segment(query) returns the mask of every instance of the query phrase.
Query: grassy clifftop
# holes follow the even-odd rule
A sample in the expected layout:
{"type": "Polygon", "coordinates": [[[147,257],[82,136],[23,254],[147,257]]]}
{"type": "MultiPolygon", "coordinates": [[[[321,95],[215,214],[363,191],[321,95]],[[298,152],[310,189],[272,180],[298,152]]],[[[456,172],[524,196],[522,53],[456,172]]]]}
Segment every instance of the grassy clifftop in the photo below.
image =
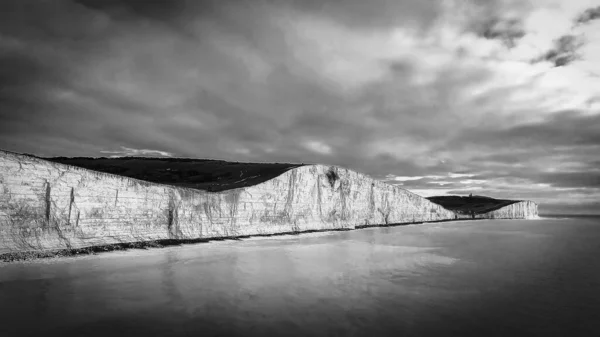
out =
{"type": "Polygon", "coordinates": [[[469,214],[471,215],[487,213],[518,202],[520,200],[510,200],[496,199],[484,196],[435,196],[427,198],[427,199],[446,208],[446,209],[454,211],[460,214],[469,214]]]}

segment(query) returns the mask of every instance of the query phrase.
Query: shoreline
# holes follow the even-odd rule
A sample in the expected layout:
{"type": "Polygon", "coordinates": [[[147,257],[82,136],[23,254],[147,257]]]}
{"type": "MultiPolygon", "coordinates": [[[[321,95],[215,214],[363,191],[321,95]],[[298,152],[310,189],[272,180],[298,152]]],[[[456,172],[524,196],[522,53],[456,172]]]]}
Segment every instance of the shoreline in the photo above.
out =
{"type": "Polygon", "coordinates": [[[234,236],[208,238],[186,239],[166,239],[110,244],[77,248],[68,248],[56,250],[32,251],[17,252],[0,254],[0,264],[5,263],[28,261],[43,259],[96,255],[101,253],[134,249],[162,248],[189,244],[208,243],[214,241],[239,241],[250,238],[268,237],[298,235],[313,233],[332,232],[348,231],[371,228],[382,227],[395,227],[411,225],[418,225],[434,223],[447,222],[475,221],[480,220],[529,220],[518,218],[506,219],[470,218],[454,219],[427,221],[410,222],[387,224],[359,225],[354,227],[299,231],[295,231],[266,234],[261,234],[234,236]]]}

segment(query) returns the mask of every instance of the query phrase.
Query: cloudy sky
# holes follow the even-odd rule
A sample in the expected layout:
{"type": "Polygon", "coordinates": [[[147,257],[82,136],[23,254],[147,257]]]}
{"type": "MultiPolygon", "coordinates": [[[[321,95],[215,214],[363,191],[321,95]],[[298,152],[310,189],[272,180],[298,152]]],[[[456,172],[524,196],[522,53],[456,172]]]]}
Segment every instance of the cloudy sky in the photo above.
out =
{"type": "Polygon", "coordinates": [[[244,161],[322,163],[344,166],[405,187],[424,196],[473,193],[496,197],[531,199],[541,204],[541,212],[600,212],[600,8],[597,1],[579,0],[368,0],[1,0],[0,5],[0,149],[50,156],[164,155],[244,161]]]}

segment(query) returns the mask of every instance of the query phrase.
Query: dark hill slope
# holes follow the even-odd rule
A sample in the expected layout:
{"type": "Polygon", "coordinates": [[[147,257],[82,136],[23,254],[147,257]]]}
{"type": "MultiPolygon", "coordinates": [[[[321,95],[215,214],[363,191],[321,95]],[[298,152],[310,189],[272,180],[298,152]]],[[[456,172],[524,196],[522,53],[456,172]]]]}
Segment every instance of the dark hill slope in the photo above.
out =
{"type": "Polygon", "coordinates": [[[229,162],[220,160],[175,158],[122,157],[118,158],[56,157],[43,159],[53,162],[76,166],[92,170],[120,175],[127,177],[153,182],[216,192],[231,189],[254,185],[264,182],[280,175],[290,169],[301,166],[301,164],[269,163],[251,163],[229,162]]]}
{"type": "Polygon", "coordinates": [[[449,210],[454,211],[460,214],[481,214],[493,211],[520,201],[518,200],[505,200],[482,196],[435,196],[426,198],[435,203],[440,205],[449,210]]]}

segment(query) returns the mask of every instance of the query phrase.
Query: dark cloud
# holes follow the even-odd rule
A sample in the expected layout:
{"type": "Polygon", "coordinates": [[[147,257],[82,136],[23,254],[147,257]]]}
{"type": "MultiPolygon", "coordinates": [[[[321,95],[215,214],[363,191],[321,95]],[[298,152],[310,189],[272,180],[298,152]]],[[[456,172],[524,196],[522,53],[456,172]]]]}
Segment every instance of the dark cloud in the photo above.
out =
{"type": "Polygon", "coordinates": [[[48,104],[47,96],[51,90],[58,90],[70,87],[81,69],[85,67],[95,53],[103,49],[106,36],[103,31],[102,17],[77,7],[67,1],[59,0],[55,2],[23,0],[25,1],[3,1],[0,5],[0,116],[4,123],[0,123],[2,129],[7,127],[11,120],[32,120],[52,109],[48,104]]]}
{"type": "MultiPolygon", "coordinates": [[[[256,1],[234,0],[150,0],[146,1],[130,0],[75,0],[80,4],[89,8],[103,11],[116,18],[136,17],[154,20],[180,25],[184,19],[191,19],[196,20],[200,17],[208,19],[217,15],[222,15],[224,10],[235,8],[242,12],[252,12],[259,8],[287,8],[307,13],[321,15],[328,18],[332,18],[348,27],[376,29],[402,25],[416,26],[420,28],[425,28],[432,24],[441,13],[439,4],[432,0],[419,1],[373,0],[367,3],[360,0],[260,0],[256,1]]],[[[228,24],[235,25],[235,21],[228,24]]]]}
{"type": "Polygon", "coordinates": [[[38,54],[32,54],[26,51],[7,48],[5,49],[0,48],[0,122],[0,132],[6,132],[11,131],[12,126],[10,122],[29,122],[41,115],[46,108],[45,96],[48,88],[57,88],[64,87],[69,81],[69,76],[73,73],[73,69],[65,66],[66,65],[50,55],[38,54]]]}
{"type": "MultiPolygon", "coordinates": [[[[295,8],[333,18],[338,21],[349,27],[356,28],[378,29],[396,26],[406,26],[417,27],[423,29],[430,27],[437,19],[442,12],[439,2],[434,0],[410,0],[406,1],[386,0],[374,0],[366,2],[361,0],[284,0],[278,2],[290,4],[295,8]]],[[[279,0],[273,0],[274,3],[279,0]]]]}
{"type": "Polygon", "coordinates": [[[554,41],[554,46],[544,54],[531,61],[534,63],[542,61],[547,61],[553,63],[555,67],[560,67],[568,65],[582,58],[582,56],[579,51],[586,43],[581,36],[569,35],[564,35],[554,41]]]}
{"type": "Polygon", "coordinates": [[[503,19],[499,18],[492,18],[488,20],[475,23],[473,29],[478,36],[492,40],[500,40],[506,47],[511,48],[515,47],[518,41],[526,35],[522,19],[518,18],[503,19]]]}
{"type": "Polygon", "coordinates": [[[581,146],[600,146],[600,115],[584,115],[577,111],[565,111],[553,114],[550,118],[541,122],[516,125],[509,128],[475,128],[452,140],[446,145],[455,149],[459,147],[463,148],[476,147],[491,149],[498,148],[520,149],[534,147],[551,148],[558,146],[566,147],[581,146]]]}
{"type": "Polygon", "coordinates": [[[540,183],[546,183],[556,187],[583,187],[596,188],[600,187],[600,172],[596,171],[588,172],[562,172],[542,173],[536,177],[536,181],[540,183]]]}
{"type": "Polygon", "coordinates": [[[587,9],[576,18],[575,21],[576,24],[586,24],[594,20],[600,19],[600,6],[596,7],[587,9]]]}
{"type": "MultiPolygon", "coordinates": [[[[185,0],[147,0],[143,1],[129,0],[76,0],[73,2],[92,9],[104,11],[116,16],[122,15],[137,16],[160,20],[176,18],[184,13],[186,9],[192,2],[185,0]]],[[[197,1],[204,6],[210,1],[197,1]]]]}

